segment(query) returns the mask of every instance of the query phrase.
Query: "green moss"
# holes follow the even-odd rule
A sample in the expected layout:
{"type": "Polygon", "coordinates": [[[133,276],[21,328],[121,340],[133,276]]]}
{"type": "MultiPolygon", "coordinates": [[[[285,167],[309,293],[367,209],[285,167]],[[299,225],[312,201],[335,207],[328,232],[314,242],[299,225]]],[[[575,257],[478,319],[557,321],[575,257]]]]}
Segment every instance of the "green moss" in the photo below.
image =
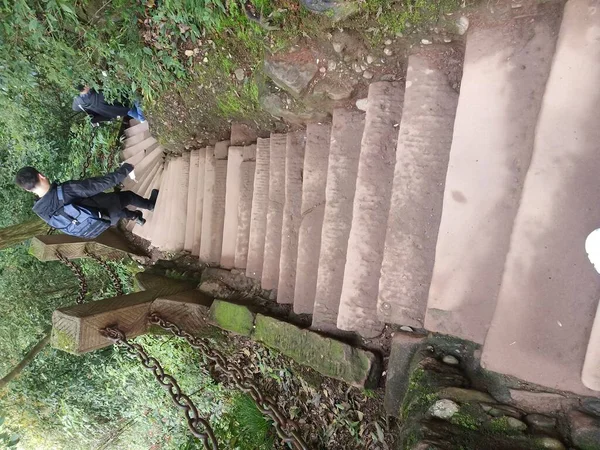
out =
{"type": "Polygon", "coordinates": [[[254,337],[268,346],[274,348],[299,363],[311,367],[323,375],[343,380],[357,386],[363,386],[368,380],[375,357],[371,353],[355,348],[336,340],[324,337],[311,331],[301,329],[295,326],[270,317],[263,316],[259,314],[256,319],[256,325],[254,337]]]}
{"type": "Polygon", "coordinates": [[[480,425],[479,421],[476,418],[469,414],[464,412],[461,407],[461,410],[450,419],[451,423],[470,430],[475,430],[479,429],[480,425]]]}
{"type": "Polygon", "coordinates": [[[486,430],[494,434],[515,435],[520,433],[509,425],[507,417],[499,417],[501,418],[496,418],[490,421],[486,426],[486,430]]]}
{"type": "Polygon", "coordinates": [[[67,333],[61,330],[54,328],[52,332],[52,347],[69,353],[76,354],[77,347],[77,343],[74,337],[67,333]]]}
{"type": "Polygon", "coordinates": [[[210,310],[210,317],[218,327],[246,336],[250,336],[253,330],[255,315],[247,308],[243,306],[219,300],[215,300],[210,310]]]}
{"type": "Polygon", "coordinates": [[[405,419],[414,414],[424,411],[430,407],[433,403],[439,399],[438,395],[432,391],[431,385],[428,381],[426,372],[421,368],[417,368],[412,372],[404,402],[402,407],[401,416],[405,419]]]}

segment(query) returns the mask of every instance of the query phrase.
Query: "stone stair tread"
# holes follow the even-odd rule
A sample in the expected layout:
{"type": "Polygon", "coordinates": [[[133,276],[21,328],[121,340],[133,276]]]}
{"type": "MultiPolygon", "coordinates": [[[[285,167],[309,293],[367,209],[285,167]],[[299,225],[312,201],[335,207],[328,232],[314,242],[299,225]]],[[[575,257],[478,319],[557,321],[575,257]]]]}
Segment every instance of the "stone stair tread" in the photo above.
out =
{"type": "Polygon", "coordinates": [[[312,322],[312,328],[322,331],[335,332],[337,328],[337,318],[342,287],[348,240],[352,219],[352,212],[361,143],[365,122],[364,112],[336,108],[333,113],[326,188],[326,200],[321,237],[321,247],[318,262],[318,272],[312,322]]]}
{"type": "Polygon", "coordinates": [[[214,151],[215,159],[220,160],[226,160],[228,157],[228,149],[230,145],[230,141],[226,140],[228,141],[221,141],[214,145],[214,151]]]}
{"type": "Polygon", "coordinates": [[[179,166],[176,173],[177,181],[176,185],[169,217],[169,238],[166,243],[165,250],[174,251],[182,251],[184,248],[186,229],[189,180],[190,162],[190,153],[187,152],[177,159],[179,166]]]}
{"type": "MultiPolygon", "coordinates": [[[[269,205],[270,161],[270,150],[271,146],[270,139],[266,139],[258,138],[256,150],[256,161],[254,178],[249,236],[245,267],[247,276],[259,280],[261,279],[264,259],[265,245],[265,239],[267,227],[267,213],[269,205]]],[[[244,261],[244,248],[242,244],[240,251],[240,262],[236,262],[236,266],[244,261]]]]}
{"type": "Polygon", "coordinates": [[[482,361],[487,369],[515,376],[529,382],[585,396],[600,396],[599,386],[592,382],[600,376],[600,365],[583,368],[587,348],[598,348],[600,343],[592,332],[600,288],[600,277],[586,257],[585,246],[586,236],[600,224],[600,209],[596,206],[600,197],[598,145],[600,141],[600,130],[595,119],[599,100],[600,58],[600,15],[589,14],[589,1],[575,0],[566,4],[551,71],[535,132],[535,147],[514,226],[494,317],[484,345],[482,361]],[[591,382],[587,388],[582,381],[582,373],[586,382],[591,382]]]}
{"type": "Polygon", "coordinates": [[[306,132],[306,142],[303,175],[303,182],[301,212],[301,221],[298,236],[298,251],[293,308],[296,314],[312,314],[314,305],[318,271],[318,265],[321,243],[321,236],[325,207],[327,174],[331,133],[331,126],[324,124],[308,124],[306,132]]]}
{"type": "Polygon", "coordinates": [[[149,130],[149,126],[147,121],[143,122],[145,123],[139,123],[132,126],[126,129],[124,133],[127,138],[131,137],[137,134],[142,133],[149,130]]]}
{"type": "Polygon", "coordinates": [[[158,143],[156,142],[143,150],[138,152],[132,156],[126,159],[124,162],[130,164],[135,167],[141,163],[144,159],[148,155],[154,151],[155,149],[160,147],[158,143]]]}
{"type": "Polygon", "coordinates": [[[458,97],[458,93],[451,88],[447,76],[436,67],[438,52],[434,50],[424,54],[409,56],[403,110],[399,133],[390,210],[388,219],[377,306],[378,316],[381,321],[423,329],[429,289],[433,268],[438,230],[441,218],[444,190],[458,97]]]}
{"type": "Polygon", "coordinates": [[[197,190],[196,197],[195,215],[194,224],[194,232],[192,250],[192,255],[199,256],[201,243],[201,241],[204,200],[206,163],[206,158],[207,148],[199,149],[197,190]]]}
{"type": "Polygon", "coordinates": [[[482,344],[494,311],[521,191],[532,153],[535,128],[552,58],[557,28],[542,14],[534,25],[518,21],[508,34],[501,28],[471,29],[468,35],[460,96],[456,116],[445,189],[442,213],[425,323],[427,330],[453,335],[482,344]]]}
{"type": "Polygon", "coordinates": [[[135,181],[128,177],[122,182],[123,190],[129,190],[138,193],[142,187],[142,184],[146,183],[147,184],[151,182],[148,178],[154,170],[159,164],[162,158],[150,158],[143,166],[143,170],[139,170],[139,164],[135,169],[135,173],[136,179],[135,181]]]}
{"type": "Polygon", "coordinates": [[[257,133],[255,129],[251,126],[245,123],[239,122],[233,122],[231,125],[231,130],[230,137],[231,145],[239,146],[243,146],[251,144],[257,141],[257,133]]]}
{"type": "Polygon", "coordinates": [[[170,186],[172,169],[171,168],[171,161],[167,161],[163,166],[162,177],[160,181],[160,192],[155,209],[152,213],[152,220],[143,226],[136,225],[133,230],[133,233],[147,240],[152,241],[155,235],[162,218],[164,218],[164,211],[166,203],[165,201],[166,195],[170,186]]]}
{"type": "Polygon", "coordinates": [[[404,88],[400,83],[388,82],[379,82],[370,84],[364,132],[362,139],[352,217],[352,224],[348,241],[348,248],[337,325],[340,330],[355,331],[366,337],[374,337],[381,333],[384,324],[377,319],[377,303],[379,280],[391,194],[398,136],[398,125],[401,121],[404,88]]]}
{"type": "Polygon", "coordinates": [[[198,179],[200,152],[199,148],[190,152],[190,158],[189,179],[187,205],[186,226],[184,246],[184,250],[191,253],[193,249],[195,226],[198,185],[198,179]]]}
{"type": "MultiPolygon", "coordinates": [[[[149,197],[158,177],[159,181],[162,174],[162,167],[163,165],[161,160],[157,160],[154,166],[144,175],[144,179],[141,179],[136,185],[133,191],[145,198],[149,197]]],[[[125,228],[129,231],[132,231],[135,226],[135,221],[129,221],[125,228]]],[[[144,216],[148,224],[150,217],[151,211],[144,211],[144,216]]]]}
{"type": "MultiPolygon", "coordinates": [[[[281,251],[281,242],[283,218],[283,207],[285,200],[285,168],[286,146],[287,138],[285,134],[278,134],[272,133],[270,137],[269,186],[269,200],[268,204],[267,217],[261,285],[265,289],[269,290],[277,288],[279,277],[279,267],[281,251]]],[[[247,268],[247,275],[251,277],[253,272],[247,268]]]]}
{"type": "Polygon", "coordinates": [[[281,250],[278,286],[277,287],[277,302],[290,304],[294,301],[296,270],[298,251],[298,237],[301,220],[302,210],[303,171],[306,137],[304,130],[287,134],[285,166],[285,199],[283,211],[281,250]]]}
{"type": "Polygon", "coordinates": [[[179,174],[178,173],[180,169],[179,158],[172,158],[169,163],[169,172],[168,183],[164,192],[161,192],[161,196],[164,201],[159,212],[157,209],[156,215],[159,217],[156,225],[152,230],[152,234],[149,239],[156,248],[161,249],[165,246],[169,237],[170,229],[170,216],[172,212],[172,208],[179,174]]]}
{"type": "Polygon", "coordinates": [[[143,132],[124,139],[122,142],[124,150],[135,145],[140,143],[151,136],[150,131],[148,130],[143,132]]]}
{"type": "Polygon", "coordinates": [[[227,172],[227,159],[216,159],[216,149],[208,148],[206,156],[204,202],[200,252],[199,256],[202,261],[208,264],[215,265],[219,264],[221,255],[223,234],[223,226],[225,210],[225,192],[227,172]]]}
{"type": "Polygon", "coordinates": [[[234,267],[235,257],[235,252],[238,228],[238,213],[241,190],[241,166],[244,159],[244,147],[240,146],[230,146],[228,150],[225,211],[222,248],[221,253],[220,266],[226,269],[230,269],[234,267]]]}
{"type": "MultiPolygon", "coordinates": [[[[121,155],[123,160],[126,160],[143,151],[157,143],[157,141],[153,136],[147,135],[149,136],[134,145],[130,146],[124,148],[121,155]]],[[[143,136],[141,135],[135,135],[138,136],[143,136]]]]}
{"type": "MultiPolygon", "coordinates": [[[[134,165],[134,169],[136,177],[139,182],[148,171],[150,169],[160,160],[164,157],[164,149],[160,145],[156,144],[149,147],[142,152],[138,153],[138,155],[143,155],[142,159],[134,165]]],[[[131,182],[135,184],[135,182],[128,177],[123,184],[127,189],[131,182]]]]}
{"type": "Polygon", "coordinates": [[[241,179],[240,196],[238,208],[238,228],[236,236],[236,243],[234,259],[234,267],[237,269],[245,269],[247,262],[250,237],[250,232],[252,213],[252,208],[254,188],[254,180],[256,169],[256,161],[244,161],[241,165],[241,179]]]}

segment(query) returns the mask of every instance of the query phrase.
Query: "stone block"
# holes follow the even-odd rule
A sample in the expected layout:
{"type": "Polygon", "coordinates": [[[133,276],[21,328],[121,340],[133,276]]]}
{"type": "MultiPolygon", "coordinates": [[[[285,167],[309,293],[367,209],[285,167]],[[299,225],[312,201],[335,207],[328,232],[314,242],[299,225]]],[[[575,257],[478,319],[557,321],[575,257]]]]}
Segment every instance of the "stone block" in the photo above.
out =
{"type": "Polygon", "coordinates": [[[583,450],[600,450],[600,420],[587,415],[581,412],[574,410],[569,413],[569,425],[571,433],[571,438],[575,446],[583,450]]]}
{"type": "Polygon", "coordinates": [[[536,392],[513,389],[510,388],[511,404],[529,412],[533,412],[541,414],[552,414],[573,408],[578,405],[578,401],[559,394],[544,392],[536,392]]]}
{"type": "Polygon", "coordinates": [[[388,364],[387,377],[385,388],[384,406],[388,416],[399,417],[400,413],[400,409],[408,388],[410,373],[410,366],[416,352],[423,342],[425,338],[420,336],[401,333],[396,333],[392,340],[390,356],[388,364]]]}
{"type": "Polygon", "coordinates": [[[317,333],[297,327],[285,322],[258,314],[256,320],[256,326],[254,334],[255,339],[293,359],[300,364],[308,366],[326,376],[338,379],[358,387],[368,387],[376,383],[379,376],[378,360],[373,353],[352,347],[339,341],[321,336],[317,333]]]}
{"type": "Polygon", "coordinates": [[[494,404],[496,403],[495,399],[488,394],[480,391],[468,389],[459,388],[455,387],[447,387],[438,392],[439,397],[452,400],[461,403],[489,403],[494,404]]]}
{"type": "Polygon", "coordinates": [[[244,306],[231,303],[220,300],[215,300],[212,305],[210,311],[210,321],[220,328],[245,336],[251,336],[254,327],[255,315],[249,309],[244,306]]]}

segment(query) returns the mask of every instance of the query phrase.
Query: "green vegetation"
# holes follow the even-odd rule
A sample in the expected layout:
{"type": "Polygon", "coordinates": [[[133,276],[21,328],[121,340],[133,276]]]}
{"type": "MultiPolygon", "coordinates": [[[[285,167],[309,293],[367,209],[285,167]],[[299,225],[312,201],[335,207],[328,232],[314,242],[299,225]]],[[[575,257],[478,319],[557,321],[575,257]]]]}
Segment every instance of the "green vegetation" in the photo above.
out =
{"type": "Polygon", "coordinates": [[[218,327],[237,333],[241,335],[248,336],[252,333],[254,325],[255,315],[246,307],[223,301],[217,300],[213,303],[210,312],[211,318],[218,327]]]}

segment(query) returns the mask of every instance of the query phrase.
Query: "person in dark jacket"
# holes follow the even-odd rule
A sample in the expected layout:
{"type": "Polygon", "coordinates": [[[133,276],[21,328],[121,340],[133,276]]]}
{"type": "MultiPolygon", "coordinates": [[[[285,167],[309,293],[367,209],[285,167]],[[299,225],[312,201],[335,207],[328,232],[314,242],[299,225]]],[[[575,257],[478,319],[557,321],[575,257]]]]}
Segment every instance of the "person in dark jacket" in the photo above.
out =
{"type": "Polygon", "coordinates": [[[117,102],[109,103],[105,100],[104,95],[87,86],[80,85],[78,87],[80,94],[73,99],[72,109],[75,111],[83,111],[91,117],[92,124],[96,126],[101,122],[108,121],[118,117],[129,116],[144,123],[145,118],[137,102],[130,108],[117,102]]]}
{"type": "MultiPolygon", "coordinates": [[[[149,199],[144,198],[131,191],[125,191],[106,193],[104,191],[115,186],[123,181],[135,168],[130,164],[125,163],[116,171],[106,175],[77,181],[73,180],[61,183],[64,197],[64,204],[73,204],[93,208],[101,214],[101,218],[109,222],[114,226],[121,219],[135,220],[142,226],[145,222],[142,211],[126,209],[128,206],[153,211],[158,195],[158,190],[153,190],[149,199]]],[[[57,191],[57,183],[53,183],[33,167],[24,167],[18,171],[15,180],[16,184],[26,190],[35,194],[38,198],[33,208],[37,215],[47,222],[60,206],[57,191]]]]}

